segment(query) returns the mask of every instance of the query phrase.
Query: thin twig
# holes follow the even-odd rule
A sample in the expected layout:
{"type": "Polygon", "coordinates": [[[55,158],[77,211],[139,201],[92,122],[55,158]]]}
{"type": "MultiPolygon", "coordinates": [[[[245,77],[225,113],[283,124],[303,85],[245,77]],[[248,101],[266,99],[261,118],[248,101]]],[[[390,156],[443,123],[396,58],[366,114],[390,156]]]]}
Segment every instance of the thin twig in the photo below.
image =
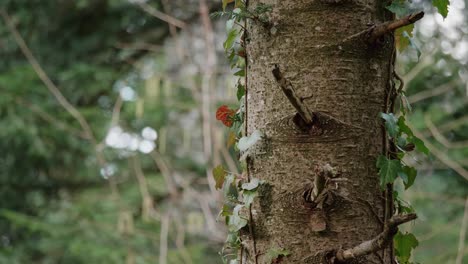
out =
{"type": "Polygon", "coordinates": [[[290,81],[284,78],[284,77],[277,64],[272,71],[275,78],[285,95],[296,110],[299,115],[305,123],[305,124],[309,126],[313,124],[314,115],[302,101],[295,91],[290,81]]]}
{"type": "Polygon", "coordinates": [[[420,11],[422,12],[415,13],[393,21],[386,22],[382,24],[378,25],[373,28],[369,37],[369,42],[373,43],[379,38],[384,35],[397,29],[414,23],[424,17],[424,12],[420,11]]]}
{"type": "Polygon", "coordinates": [[[88,139],[85,134],[81,131],[74,128],[62,121],[57,119],[45,111],[41,109],[38,105],[31,103],[27,102],[20,98],[16,98],[15,102],[23,106],[28,108],[34,113],[35,113],[44,120],[56,126],[60,129],[67,131],[79,137],[84,139],[88,139]]]}
{"type": "Polygon", "coordinates": [[[337,251],[336,256],[337,260],[341,262],[348,260],[354,259],[371,253],[376,252],[384,248],[392,239],[396,232],[399,225],[406,223],[417,218],[417,214],[407,214],[405,215],[396,215],[389,219],[386,223],[382,232],[377,236],[371,240],[365,241],[358,245],[352,248],[343,250],[341,249],[337,251]]]}
{"type": "Polygon", "coordinates": [[[468,141],[465,141],[451,142],[441,133],[433,123],[428,114],[427,113],[424,117],[425,124],[426,124],[429,130],[435,139],[445,147],[449,149],[466,148],[468,147],[468,141]]]}
{"type": "MultiPolygon", "coordinates": [[[[101,168],[105,168],[107,163],[103,154],[99,150],[97,141],[89,124],[79,111],[65,98],[57,86],[53,83],[37,60],[16,28],[12,20],[5,10],[0,9],[0,15],[4,20],[9,30],[13,36],[20,49],[38,76],[42,81],[50,92],[64,109],[73,117],[77,120],[86,136],[92,145],[99,165],[101,168]]],[[[113,195],[118,196],[118,190],[115,181],[111,178],[109,178],[109,184],[113,195]]]]}
{"type": "Polygon", "coordinates": [[[156,211],[154,207],[153,199],[150,194],[147,182],[144,174],[142,170],[140,161],[137,155],[136,155],[131,158],[132,165],[139,187],[140,193],[142,197],[142,215],[143,219],[157,218],[156,211]]]}
{"type": "Polygon", "coordinates": [[[166,22],[169,24],[173,25],[182,29],[186,27],[187,25],[186,23],[180,20],[162,12],[153,7],[148,4],[143,2],[136,3],[141,9],[154,17],[166,22]]]}
{"type": "Polygon", "coordinates": [[[408,125],[412,130],[415,136],[416,136],[425,142],[425,145],[430,151],[434,156],[447,166],[452,169],[467,180],[468,180],[468,171],[464,169],[461,165],[447,157],[448,156],[444,153],[443,153],[428,141],[419,131],[415,129],[409,124],[408,125]]]}
{"type": "Polygon", "coordinates": [[[456,260],[455,264],[461,264],[463,263],[463,259],[465,246],[465,240],[468,223],[468,198],[467,196],[465,203],[463,220],[460,229],[459,242],[458,247],[458,251],[456,260]]]}
{"type": "Polygon", "coordinates": [[[408,98],[409,103],[413,103],[427,99],[438,95],[443,94],[455,88],[458,83],[459,79],[453,79],[453,80],[438,87],[431,89],[427,89],[423,91],[410,96],[408,98]]]}
{"type": "Polygon", "coordinates": [[[162,216],[161,221],[161,229],[160,238],[159,259],[159,263],[162,264],[166,264],[167,262],[168,244],[168,240],[169,226],[170,216],[169,212],[167,212],[162,216]]]}

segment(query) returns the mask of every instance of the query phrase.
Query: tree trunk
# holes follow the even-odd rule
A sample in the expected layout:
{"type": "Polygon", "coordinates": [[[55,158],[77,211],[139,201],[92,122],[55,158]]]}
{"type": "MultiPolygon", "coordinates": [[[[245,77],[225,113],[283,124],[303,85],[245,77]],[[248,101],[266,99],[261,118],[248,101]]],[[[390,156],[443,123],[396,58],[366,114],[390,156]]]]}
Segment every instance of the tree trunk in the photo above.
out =
{"type": "MultiPolygon", "coordinates": [[[[319,0],[249,0],[249,7],[253,8],[260,3],[271,4],[274,10],[269,14],[271,25],[267,26],[255,21],[248,21],[246,38],[247,62],[247,99],[246,130],[249,135],[257,129],[264,133],[265,139],[260,147],[255,149],[247,159],[249,176],[265,181],[251,210],[251,230],[242,231],[243,248],[242,263],[326,263],[325,259],[338,250],[353,247],[382,233],[385,216],[385,197],[380,187],[375,158],[385,149],[384,131],[378,114],[386,109],[389,80],[393,69],[392,56],[394,49],[393,35],[389,34],[375,44],[368,44],[366,35],[352,36],[369,28],[370,23],[378,24],[391,18],[384,8],[389,2],[377,1],[319,0]],[[272,72],[276,64],[285,81],[290,82],[300,100],[313,114],[313,125],[300,128],[297,124],[296,111],[280,87],[272,72]],[[281,259],[272,257],[269,252],[276,249],[289,250],[290,255],[281,259]],[[322,196],[318,197],[313,187],[319,177],[324,179],[322,196]]],[[[392,250],[389,244],[385,249],[358,258],[348,263],[392,263],[392,250]]]]}

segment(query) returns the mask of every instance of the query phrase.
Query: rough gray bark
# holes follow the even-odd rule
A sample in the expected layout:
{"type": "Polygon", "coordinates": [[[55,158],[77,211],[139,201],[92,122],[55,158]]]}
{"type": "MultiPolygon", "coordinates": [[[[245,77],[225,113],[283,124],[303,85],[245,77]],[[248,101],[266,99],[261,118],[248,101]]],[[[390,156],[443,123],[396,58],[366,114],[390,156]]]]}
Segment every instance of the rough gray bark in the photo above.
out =
{"type": "MultiPolygon", "coordinates": [[[[341,249],[350,248],[375,237],[383,230],[385,199],[379,185],[379,180],[375,163],[377,157],[384,149],[384,134],[378,113],[386,110],[386,96],[392,69],[393,38],[390,34],[373,46],[368,44],[365,35],[350,37],[369,28],[369,23],[381,23],[391,18],[384,10],[384,1],[360,0],[315,1],[307,0],[249,0],[249,6],[253,7],[261,2],[273,5],[273,12],[269,15],[276,30],[271,30],[254,21],[248,21],[246,43],[247,57],[247,134],[259,128],[267,137],[248,159],[248,174],[266,181],[251,211],[253,237],[247,228],[241,232],[244,248],[242,253],[243,263],[272,263],[268,258],[268,250],[281,248],[289,250],[291,255],[282,259],[282,263],[324,263],[325,254],[341,249]],[[302,101],[314,114],[314,126],[308,131],[299,130],[292,119],[296,111],[281,90],[272,72],[276,64],[291,84],[299,97],[308,97],[302,101]],[[325,198],[304,199],[318,174],[326,178],[325,188],[329,190],[325,198]]],[[[391,263],[391,249],[386,249],[348,263],[391,263]]]]}

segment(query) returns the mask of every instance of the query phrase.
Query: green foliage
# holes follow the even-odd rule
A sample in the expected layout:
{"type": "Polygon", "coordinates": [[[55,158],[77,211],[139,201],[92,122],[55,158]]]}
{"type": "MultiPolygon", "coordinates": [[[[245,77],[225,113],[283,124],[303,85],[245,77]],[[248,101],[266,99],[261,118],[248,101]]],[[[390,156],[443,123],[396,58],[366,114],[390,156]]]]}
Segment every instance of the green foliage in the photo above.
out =
{"type": "Polygon", "coordinates": [[[412,264],[409,260],[411,256],[411,251],[419,245],[418,241],[414,235],[410,233],[406,233],[404,234],[400,232],[399,232],[394,236],[395,252],[398,259],[399,263],[404,264],[412,264]]]}
{"type": "Polygon", "coordinates": [[[225,178],[227,174],[227,173],[222,165],[219,165],[213,169],[212,173],[216,183],[216,189],[221,189],[224,183],[225,178]]]}
{"type": "Polygon", "coordinates": [[[393,183],[394,181],[402,170],[402,168],[399,160],[393,160],[389,159],[382,155],[380,155],[377,160],[377,164],[376,165],[379,169],[380,181],[380,185],[382,189],[385,189],[385,186],[390,183],[393,183]]]}
{"type": "Polygon", "coordinates": [[[438,12],[445,18],[447,17],[448,13],[449,0],[432,0],[432,5],[437,8],[438,12]]]}

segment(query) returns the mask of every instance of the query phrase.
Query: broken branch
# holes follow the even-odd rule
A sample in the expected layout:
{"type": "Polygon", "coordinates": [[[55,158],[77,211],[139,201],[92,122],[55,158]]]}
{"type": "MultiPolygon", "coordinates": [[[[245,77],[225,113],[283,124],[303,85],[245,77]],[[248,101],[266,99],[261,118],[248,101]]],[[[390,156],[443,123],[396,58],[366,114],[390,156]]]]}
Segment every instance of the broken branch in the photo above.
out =
{"type": "Polygon", "coordinates": [[[369,40],[370,43],[374,43],[377,39],[384,35],[397,29],[414,23],[424,17],[424,12],[420,11],[422,12],[415,13],[396,20],[383,23],[372,28],[370,33],[369,40]]]}
{"type": "Polygon", "coordinates": [[[385,223],[383,231],[377,236],[371,240],[365,241],[358,245],[352,248],[343,250],[342,249],[338,250],[335,256],[338,262],[343,262],[352,259],[378,251],[384,248],[391,240],[397,231],[397,227],[402,224],[408,222],[417,218],[417,214],[411,213],[413,214],[397,215],[392,217],[385,223]]]}
{"type": "Polygon", "coordinates": [[[290,81],[285,79],[278,66],[279,65],[275,65],[275,67],[272,72],[276,80],[287,98],[294,107],[301,118],[307,126],[311,126],[313,122],[314,114],[307,107],[303,102],[300,97],[298,97],[290,81]]]}

